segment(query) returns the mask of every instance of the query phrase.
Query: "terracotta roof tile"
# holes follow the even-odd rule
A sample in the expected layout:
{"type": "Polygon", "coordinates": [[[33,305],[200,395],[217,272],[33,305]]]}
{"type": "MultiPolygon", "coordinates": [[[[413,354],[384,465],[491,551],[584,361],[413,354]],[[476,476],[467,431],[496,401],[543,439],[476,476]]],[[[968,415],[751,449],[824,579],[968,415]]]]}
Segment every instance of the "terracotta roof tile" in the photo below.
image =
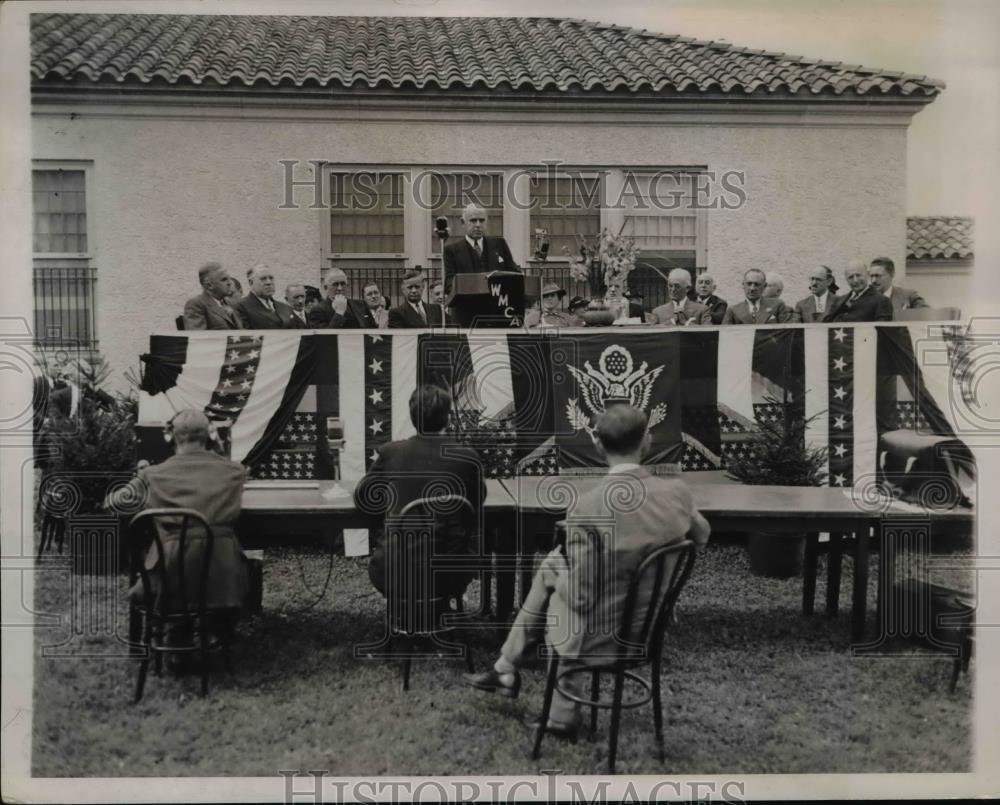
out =
{"type": "Polygon", "coordinates": [[[907,258],[913,260],[967,259],[974,255],[974,227],[972,218],[964,217],[931,216],[929,217],[907,217],[907,258]]]}
{"type": "Polygon", "coordinates": [[[32,14],[31,18],[32,76],[37,81],[72,81],[82,76],[91,81],[139,82],[148,84],[214,81],[224,85],[311,84],[326,87],[493,88],[504,87],[534,91],[656,92],[697,94],[722,92],[735,96],[800,93],[805,87],[814,95],[912,96],[929,100],[945,86],[933,79],[794,56],[580,20],[544,18],[339,17],[49,14],[32,14]]]}

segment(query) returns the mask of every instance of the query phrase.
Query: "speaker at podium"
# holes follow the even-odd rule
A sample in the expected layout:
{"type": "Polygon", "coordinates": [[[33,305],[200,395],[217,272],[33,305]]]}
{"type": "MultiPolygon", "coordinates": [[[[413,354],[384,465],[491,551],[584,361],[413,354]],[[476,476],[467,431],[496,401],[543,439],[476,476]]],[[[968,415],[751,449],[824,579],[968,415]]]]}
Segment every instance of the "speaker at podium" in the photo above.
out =
{"type": "Polygon", "coordinates": [[[453,291],[448,301],[454,322],[464,328],[479,327],[506,328],[523,326],[525,307],[539,298],[541,287],[540,277],[527,277],[519,272],[495,271],[490,273],[464,273],[455,275],[453,291]]]}

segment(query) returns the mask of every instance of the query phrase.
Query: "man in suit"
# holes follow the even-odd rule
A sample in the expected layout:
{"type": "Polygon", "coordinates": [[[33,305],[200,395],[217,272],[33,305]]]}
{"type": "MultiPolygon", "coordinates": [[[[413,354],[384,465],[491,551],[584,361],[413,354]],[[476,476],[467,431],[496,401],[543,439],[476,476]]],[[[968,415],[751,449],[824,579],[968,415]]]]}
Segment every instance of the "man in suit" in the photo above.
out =
{"type": "Polygon", "coordinates": [[[559,287],[557,283],[549,281],[544,284],[541,293],[540,306],[527,311],[524,323],[526,328],[579,326],[575,323],[574,317],[560,309],[561,300],[566,294],[565,290],[559,287]]]}
{"type": "Polygon", "coordinates": [[[871,262],[868,271],[870,284],[878,292],[890,299],[894,312],[908,309],[929,307],[928,303],[924,300],[916,290],[909,289],[894,285],[895,268],[892,259],[885,257],[878,257],[871,262]]]}
{"type": "Polygon", "coordinates": [[[745,272],[743,279],[743,288],[746,298],[742,302],[729,306],[723,319],[723,324],[745,324],[784,323],[792,320],[793,312],[779,299],[763,299],[763,291],[767,284],[767,278],[764,272],[758,269],[750,269],[745,272]]]}
{"type": "Polygon", "coordinates": [[[442,305],[423,303],[426,282],[423,272],[418,269],[410,269],[405,272],[401,286],[404,301],[398,306],[390,309],[388,316],[388,327],[394,329],[439,327],[443,325],[444,317],[442,305]]]}
{"type": "Polygon", "coordinates": [[[691,283],[690,273],[684,268],[675,268],[668,273],[667,287],[670,301],[654,309],[647,317],[647,323],[668,326],[683,326],[711,324],[711,314],[707,306],[691,300],[688,295],[691,283]]]}
{"type": "Polygon", "coordinates": [[[429,301],[434,304],[444,304],[445,297],[444,288],[444,284],[440,279],[430,283],[428,295],[429,301]]]}
{"type": "MultiPolygon", "coordinates": [[[[617,650],[620,636],[616,634],[632,574],[650,549],[690,539],[700,547],[706,545],[711,528],[695,508],[690,490],[680,477],[655,477],[640,466],[650,444],[647,415],[632,406],[619,404],[608,407],[596,423],[594,443],[609,465],[608,473],[598,486],[580,496],[568,513],[565,550],[555,549],[544,557],[493,668],[483,673],[463,675],[467,685],[513,698],[520,690],[519,667],[535,655],[542,635],[563,661],[581,665],[604,662],[617,650]],[[615,506],[618,501],[638,501],[637,505],[615,506]]],[[[548,729],[557,734],[574,734],[578,723],[578,707],[557,692],[553,701],[548,729]]],[[[647,601],[651,593],[640,590],[639,601],[647,601]]]]}
{"type": "MultiPolygon", "coordinates": [[[[209,421],[202,411],[187,408],[175,415],[170,425],[175,454],[161,463],[142,468],[128,485],[111,494],[105,502],[106,507],[135,509],[135,501],[143,501],[142,508],[191,508],[202,514],[211,526],[214,535],[207,587],[207,606],[211,609],[231,610],[234,614],[243,604],[247,589],[247,579],[244,555],[235,530],[240,514],[246,472],[245,467],[205,448],[209,437],[209,421]]],[[[188,533],[184,559],[184,567],[189,607],[197,604],[197,585],[190,581],[199,578],[204,555],[204,535],[193,527],[188,533]]],[[[164,527],[160,533],[168,579],[178,575],[180,565],[178,533],[177,528],[164,527]]],[[[160,560],[154,542],[146,556],[146,567],[152,570],[160,560]]],[[[141,579],[129,591],[134,600],[142,600],[141,579]]],[[[160,594],[157,573],[152,573],[154,597],[160,594]]]]}
{"type": "Polygon", "coordinates": [[[727,301],[715,295],[716,283],[713,276],[704,271],[695,278],[694,294],[689,293],[693,300],[707,307],[709,311],[712,324],[717,325],[721,324],[728,306],[727,301]]]}
{"type": "MultiPolygon", "coordinates": [[[[382,293],[377,283],[372,282],[365,286],[362,290],[363,300],[367,309],[368,315],[376,328],[381,329],[385,329],[389,327],[389,318],[386,299],[382,293]]],[[[366,323],[366,328],[371,326],[366,323]]]]}
{"type": "Polygon", "coordinates": [[[448,244],[444,247],[443,254],[445,273],[445,292],[447,297],[452,293],[454,275],[460,273],[488,273],[496,271],[520,271],[503,237],[486,237],[487,213],[475,203],[469,203],[463,211],[462,218],[465,234],[463,239],[448,244]]]}
{"type": "MultiPolygon", "coordinates": [[[[355,489],[354,498],[356,508],[377,521],[373,524],[377,534],[369,565],[369,576],[374,586],[385,595],[387,590],[387,553],[388,549],[381,521],[387,516],[397,515],[412,501],[429,495],[456,494],[468,498],[479,521],[486,492],[479,455],[471,448],[458,445],[445,432],[451,409],[451,398],[448,390],[429,384],[416,387],[409,400],[410,418],[418,433],[408,439],[387,443],[376,451],[378,455],[368,472],[355,489]]],[[[476,536],[455,527],[436,534],[433,555],[465,555],[477,553],[476,536]]],[[[434,572],[435,594],[448,597],[461,596],[473,575],[473,571],[459,569],[452,572],[434,572]]]]}
{"type": "Polygon", "coordinates": [[[795,304],[793,321],[802,323],[821,322],[829,309],[840,300],[829,289],[830,276],[828,267],[820,266],[811,271],[808,281],[810,291],[810,295],[799,301],[795,304]]]}
{"type": "Polygon", "coordinates": [[[823,321],[828,322],[855,322],[890,321],[894,318],[892,304],[889,298],[879,293],[869,285],[867,267],[863,261],[852,261],[845,270],[845,277],[850,291],[839,298],[828,311],[823,321]]]}
{"type": "Polygon", "coordinates": [[[342,269],[334,268],[329,271],[324,280],[323,286],[327,296],[308,311],[308,320],[312,328],[352,329],[377,329],[377,324],[363,301],[346,297],[348,282],[347,275],[342,269]]]}
{"type": "Polygon", "coordinates": [[[198,271],[199,281],[203,289],[201,294],[188,300],[185,304],[183,317],[185,330],[241,330],[241,322],[237,313],[228,302],[231,286],[231,281],[227,271],[218,262],[209,262],[202,266],[198,271]]]}
{"type": "Polygon", "coordinates": [[[274,275],[270,268],[263,264],[256,264],[246,273],[250,289],[248,293],[236,306],[236,310],[245,329],[258,330],[283,329],[286,321],[290,320],[291,312],[288,305],[274,299],[275,287],[274,275]]]}
{"type": "Polygon", "coordinates": [[[761,298],[768,299],[781,299],[784,289],[783,278],[778,274],[773,272],[768,276],[766,285],[761,298]]]}
{"type": "Polygon", "coordinates": [[[285,299],[288,309],[288,318],[283,321],[283,326],[287,329],[305,329],[309,328],[305,307],[306,293],[304,285],[300,284],[291,284],[286,287],[285,294],[285,299]]]}

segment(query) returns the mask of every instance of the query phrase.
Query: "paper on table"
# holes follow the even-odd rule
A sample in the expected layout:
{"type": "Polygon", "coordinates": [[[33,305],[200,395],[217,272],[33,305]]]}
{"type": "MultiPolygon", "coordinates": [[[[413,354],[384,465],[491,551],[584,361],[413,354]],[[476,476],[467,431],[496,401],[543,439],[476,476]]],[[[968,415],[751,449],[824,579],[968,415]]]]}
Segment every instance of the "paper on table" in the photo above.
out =
{"type": "Polygon", "coordinates": [[[326,500],[333,500],[348,497],[350,496],[350,492],[337,484],[335,482],[330,488],[322,492],[321,497],[326,500]]]}
{"type": "Polygon", "coordinates": [[[344,529],[344,548],[345,556],[349,557],[354,556],[364,556],[369,554],[369,546],[368,529],[351,528],[349,529],[344,529]]]}

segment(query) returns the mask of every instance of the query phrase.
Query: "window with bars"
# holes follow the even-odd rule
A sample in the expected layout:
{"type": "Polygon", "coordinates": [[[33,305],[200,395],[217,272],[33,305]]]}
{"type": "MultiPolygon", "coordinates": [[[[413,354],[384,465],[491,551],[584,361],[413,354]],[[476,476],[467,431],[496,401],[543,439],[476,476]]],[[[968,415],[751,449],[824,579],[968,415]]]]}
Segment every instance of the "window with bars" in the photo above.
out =
{"type": "Polygon", "coordinates": [[[36,341],[44,347],[62,347],[73,345],[89,348],[96,346],[95,310],[96,269],[90,258],[91,245],[88,238],[86,204],[86,170],[82,168],[47,168],[33,169],[33,253],[34,329],[36,341]]]}
{"type": "Polygon", "coordinates": [[[404,251],[404,223],[403,176],[399,173],[356,172],[358,173],[330,173],[330,239],[329,250],[331,255],[401,255],[404,251]]]}
{"type": "Polygon", "coordinates": [[[543,229],[547,231],[549,242],[549,259],[565,259],[564,247],[571,254],[578,253],[578,242],[575,235],[590,236],[599,234],[601,229],[600,192],[600,177],[534,177],[530,186],[530,234],[533,239],[536,230],[543,229]]]}
{"type": "MultiPolygon", "coordinates": [[[[503,176],[499,174],[457,173],[442,174],[431,174],[428,192],[432,204],[431,225],[437,217],[448,217],[450,234],[454,237],[462,237],[464,230],[461,220],[463,208],[469,203],[476,203],[487,212],[487,236],[501,236],[503,232],[503,176]]],[[[432,253],[438,255],[442,252],[441,240],[435,237],[432,244],[432,253]]]]}
{"type": "Polygon", "coordinates": [[[85,178],[84,170],[45,169],[33,171],[33,250],[35,254],[84,254],[88,252],[85,178]]]}

